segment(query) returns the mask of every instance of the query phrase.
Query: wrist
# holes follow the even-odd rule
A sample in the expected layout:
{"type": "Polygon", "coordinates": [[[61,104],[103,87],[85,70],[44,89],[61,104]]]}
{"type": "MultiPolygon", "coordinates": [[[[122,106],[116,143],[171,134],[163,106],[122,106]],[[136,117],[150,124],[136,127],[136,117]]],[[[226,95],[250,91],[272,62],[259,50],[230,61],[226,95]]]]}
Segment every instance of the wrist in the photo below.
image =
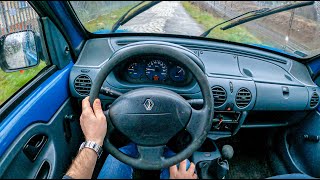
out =
{"type": "Polygon", "coordinates": [[[94,142],[102,147],[103,145],[103,141],[105,141],[100,139],[94,138],[85,138],[85,141],[90,141],[94,142]]]}
{"type": "Polygon", "coordinates": [[[90,156],[98,159],[98,155],[96,151],[95,153],[95,150],[92,149],[87,147],[83,147],[81,151],[79,152],[82,152],[86,154],[88,156],[89,155],[90,156]]]}

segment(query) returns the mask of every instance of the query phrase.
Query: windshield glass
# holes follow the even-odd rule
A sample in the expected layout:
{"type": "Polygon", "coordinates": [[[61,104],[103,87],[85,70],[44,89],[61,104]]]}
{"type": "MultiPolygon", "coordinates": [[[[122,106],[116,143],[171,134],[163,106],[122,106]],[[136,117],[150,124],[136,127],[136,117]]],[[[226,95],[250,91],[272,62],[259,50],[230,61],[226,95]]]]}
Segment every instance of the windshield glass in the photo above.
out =
{"type": "MultiPolygon", "coordinates": [[[[292,1],[164,1],[157,4],[134,17],[119,27],[115,32],[111,32],[113,25],[130,9],[137,5],[128,15],[151,1],[147,1],[138,6],[141,1],[72,1],[70,3],[79,19],[85,28],[90,32],[96,34],[121,33],[154,33],[199,36],[211,27],[224,21],[250,11],[265,8],[274,8],[294,2],[292,1]]],[[[219,28],[229,24],[229,22],[212,30],[206,37],[216,39],[235,42],[256,46],[291,55],[300,58],[308,58],[320,54],[320,31],[319,27],[320,15],[320,2],[315,1],[313,5],[298,8],[282,12],[257,19],[224,31],[219,28]]]]}

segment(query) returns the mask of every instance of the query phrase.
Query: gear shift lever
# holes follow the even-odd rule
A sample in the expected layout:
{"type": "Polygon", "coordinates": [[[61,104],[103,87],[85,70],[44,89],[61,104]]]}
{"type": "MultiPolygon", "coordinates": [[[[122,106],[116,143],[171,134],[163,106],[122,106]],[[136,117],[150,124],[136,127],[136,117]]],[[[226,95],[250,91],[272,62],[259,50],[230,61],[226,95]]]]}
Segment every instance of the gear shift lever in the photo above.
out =
{"type": "Polygon", "coordinates": [[[222,149],[221,154],[222,156],[218,158],[211,161],[203,161],[199,163],[197,171],[200,179],[222,179],[225,177],[229,170],[229,165],[228,160],[229,160],[233,157],[234,151],[231,145],[224,145],[222,149]]]}
{"type": "Polygon", "coordinates": [[[208,169],[209,173],[209,174],[218,179],[223,179],[229,170],[229,165],[228,160],[229,160],[233,157],[234,151],[232,147],[233,146],[228,145],[224,145],[221,152],[222,156],[222,157],[212,161],[211,162],[208,169]]]}

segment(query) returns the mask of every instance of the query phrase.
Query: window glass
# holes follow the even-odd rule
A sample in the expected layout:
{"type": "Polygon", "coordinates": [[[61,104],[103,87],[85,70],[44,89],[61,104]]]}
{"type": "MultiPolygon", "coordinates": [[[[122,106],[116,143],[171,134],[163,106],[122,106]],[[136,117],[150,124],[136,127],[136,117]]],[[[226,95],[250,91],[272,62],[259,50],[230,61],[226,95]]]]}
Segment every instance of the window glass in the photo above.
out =
{"type": "MultiPolygon", "coordinates": [[[[36,36],[40,36],[39,29],[38,19],[38,15],[26,1],[0,1],[0,36],[9,38],[5,41],[10,45],[6,44],[4,48],[6,53],[16,53],[21,52],[21,57],[17,56],[14,60],[7,58],[8,64],[13,66],[15,63],[18,64],[18,62],[26,62],[26,59],[35,59],[37,53],[35,44],[34,39],[35,40],[34,36],[30,36],[27,32],[25,37],[20,38],[12,38],[9,34],[16,32],[27,30],[32,30],[36,36]],[[16,39],[21,40],[21,42],[17,41],[16,39]],[[22,44],[16,46],[14,44],[22,44]],[[25,54],[29,55],[27,58],[25,54]]],[[[13,72],[5,72],[0,69],[0,106],[2,106],[6,100],[8,100],[12,95],[18,91],[41,71],[45,67],[50,63],[44,60],[45,59],[40,59],[40,63],[38,65],[25,70],[21,70],[13,72]]],[[[5,57],[10,57],[9,55],[5,57]]]]}

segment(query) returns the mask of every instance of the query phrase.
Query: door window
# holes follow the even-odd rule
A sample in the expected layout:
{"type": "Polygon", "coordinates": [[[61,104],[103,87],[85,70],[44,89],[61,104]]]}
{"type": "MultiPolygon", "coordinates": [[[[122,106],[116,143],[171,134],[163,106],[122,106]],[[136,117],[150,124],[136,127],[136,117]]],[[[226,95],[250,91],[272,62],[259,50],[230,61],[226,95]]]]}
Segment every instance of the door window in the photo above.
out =
{"type": "MultiPolygon", "coordinates": [[[[38,21],[39,16],[33,8],[25,1],[0,1],[0,37],[8,37],[7,41],[8,43],[10,39],[9,34],[22,31],[31,30],[36,36],[40,36],[40,27],[38,21]]],[[[42,58],[39,64],[30,68],[23,70],[19,70],[12,72],[5,72],[0,69],[0,107],[14,94],[19,91],[22,87],[32,80],[42,69],[49,65],[49,62],[42,58]]],[[[7,61],[10,61],[11,64],[23,62],[30,56],[31,57],[36,54],[36,49],[34,39],[27,36],[23,37],[21,42],[10,41],[17,45],[16,49],[23,49],[22,53],[28,52],[27,56],[16,56],[15,59],[10,59],[10,56],[7,56],[7,61]]],[[[12,46],[8,46],[8,50],[6,45],[3,50],[8,51],[12,50],[12,46]]]]}

